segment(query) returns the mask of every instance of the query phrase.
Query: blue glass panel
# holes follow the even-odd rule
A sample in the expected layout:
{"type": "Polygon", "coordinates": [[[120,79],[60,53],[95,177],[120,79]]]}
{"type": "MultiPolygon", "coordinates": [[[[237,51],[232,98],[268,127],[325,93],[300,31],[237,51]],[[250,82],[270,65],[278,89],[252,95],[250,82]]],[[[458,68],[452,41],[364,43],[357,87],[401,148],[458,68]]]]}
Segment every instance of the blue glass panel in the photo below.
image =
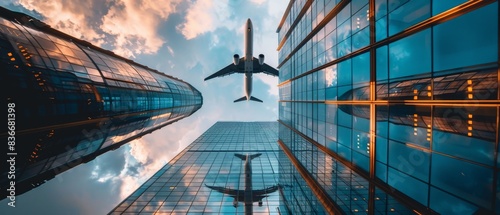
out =
{"type": "MultiPolygon", "coordinates": [[[[403,30],[424,20],[430,17],[430,0],[411,0],[395,10],[389,13],[388,18],[389,16],[389,36],[391,36],[402,31],[403,30]]],[[[391,7],[391,4],[388,5],[391,7]]]]}
{"type": "MultiPolygon", "coordinates": [[[[352,0],[351,3],[351,7],[352,13],[356,13],[359,9],[368,4],[368,0],[352,0]]],[[[365,11],[367,10],[365,9],[364,9],[365,11]]]]}
{"type": "MultiPolygon", "coordinates": [[[[338,85],[340,86],[347,85],[351,85],[352,83],[351,61],[351,60],[352,59],[348,59],[348,60],[343,61],[338,64],[338,85]]],[[[339,95],[341,95],[340,92],[339,95]]]]}
{"type": "Polygon", "coordinates": [[[468,0],[433,0],[432,3],[432,14],[433,16],[445,11],[451,8],[463,3],[467,1],[468,0]]]}
{"type": "Polygon", "coordinates": [[[468,159],[489,165],[494,165],[494,142],[487,141],[476,138],[466,136],[458,134],[446,132],[442,132],[438,130],[433,130],[433,149],[436,151],[451,155],[468,159]]]}
{"type": "Polygon", "coordinates": [[[390,71],[389,76],[391,79],[396,78],[415,75],[430,72],[431,68],[431,40],[430,29],[428,29],[397,41],[389,45],[389,67],[390,71]]]}
{"type": "Polygon", "coordinates": [[[352,116],[344,111],[350,111],[352,107],[349,105],[339,105],[338,112],[337,110],[338,116],[337,114],[338,120],[338,125],[342,125],[350,128],[351,126],[352,128],[352,116]]]}
{"type": "Polygon", "coordinates": [[[367,27],[362,30],[356,33],[352,36],[352,50],[353,52],[358,50],[369,45],[369,27],[367,27]]]}
{"type": "Polygon", "coordinates": [[[337,68],[337,64],[331,66],[326,68],[325,71],[325,81],[326,87],[338,86],[337,85],[337,81],[338,75],[337,68]]]}
{"type": "MultiPolygon", "coordinates": [[[[353,128],[357,130],[365,132],[369,132],[369,127],[370,127],[369,123],[369,119],[363,118],[364,117],[355,116],[355,115],[351,118],[353,118],[353,128]]],[[[357,107],[359,107],[358,105],[357,107]]],[[[353,108],[355,108],[354,106],[353,108]]],[[[368,106],[367,107],[368,109],[368,106]]]]}
{"type": "Polygon", "coordinates": [[[337,24],[339,25],[343,23],[351,17],[351,5],[350,3],[342,9],[338,14],[336,17],[337,19],[337,24]]]}
{"type": "Polygon", "coordinates": [[[375,19],[377,20],[387,15],[387,0],[375,0],[375,19]]]}
{"type": "Polygon", "coordinates": [[[396,170],[390,167],[388,169],[388,184],[393,187],[407,195],[411,197],[422,204],[427,205],[428,195],[428,185],[419,180],[412,177],[396,170]]]}
{"type": "Polygon", "coordinates": [[[387,183],[387,168],[388,168],[385,164],[378,162],[376,162],[376,171],[375,173],[377,177],[378,178],[387,183]]]}
{"type": "Polygon", "coordinates": [[[330,150],[334,152],[337,152],[337,142],[332,140],[328,138],[326,138],[326,147],[330,150]]]}
{"type": "Polygon", "coordinates": [[[349,161],[351,161],[351,149],[341,144],[338,144],[338,149],[337,153],[342,157],[349,161]]]}
{"type": "Polygon", "coordinates": [[[387,46],[382,46],[376,50],[376,79],[377,81],[382,80],[387,80],[388,78],[388,50],[387,46]]]}
{"type": "Polygon", "coordinates": [[[460,196],[486,208],[490,208],[491,204],[491,199],[493,187],[493,170],[466,162],[458,160],[445,156],[439,154],[433,153],[432,157],[431,180],[431,184],[455,195],[460,196]]]}
{"type": "Polygon", "coordinates": [[[424,181],[428,181],[429,176],[429,172],[430,158],[429,153],[422,150],[410,147],[404,144],[392,141],[389,141],[389,166],[390,166],[400,171],[424,181]]]}
{"type": "Polygon", "coordinates": [[[441,214],[473,214],[477,211],[477,207],[465,201],[447,193],[433,187],[431,187],[430,198],[430,207],[435,211],[441,214]],[[449,206],[453,205],[453,207],[449,206]]]}
{"type": "Polygon", "coordinates": [[[433,37],[434,43],[434,70],[437,71],[474,65],[492,62],[496,62],[498,58],[498,4],[494,3],[434,27],[434,33],[433,37]],[[485,17],[488,17],[487,21],[485,23],[485,17]]]}
{"type": "Polygon", "coordinates": [[[330,87],[325,89],[326,93],[325,99],[328,100],[337,100],[337,87],[330,87]]]}
{"type": "Polygon", "coordinates": [[[354,99],[352,97],[353,90],[352,92],[352,85],[348,85],[346,86],[338,87],[338,100],[350,100],[354,99]]]}
{"type": "Polygon", "coordinates": [[[351,17],[351,24],[352,34],[353,34],[363,29],[369,25],[369,13],[368,6],[366,6],[351,17]]]}
{"type": "Polygon", "coordinates": [[[384,138],[380,137],[376,137],[376,144],[375,142],[376,148],[376,160],[381,162],[383,163],[387,163],[387,148],[388,140],[384,138]]]}
{"type": "Polygon", "coordinates": [[[341,126],[339,126],[337,127],[338,131],[338,142],[343,145],[350,148],[352,140],[351,137],[351,131],[352,129],[341,126]]]}
{"type": "Polygon", "coordinates": [[[370,171],[369,166],[369,157],[355,151],[351,154],[353,154],[352,159],[353,164],[360,167],[366,171],[368,172],[370,171]]]}
{"type": "Polygon", "coordinates": [[[375,34],[376,40],[377,42],[386,38],[387,38],[387,17],[383,17],[383,18],[376,21],[375,26],[375,34]]]}
{"type": "Polygon", "coordinates": [[[353,78],[352,82],[353,84],[360,83],[368,83],[370,80],[370,53],[368,52],[357,56],[352,59],[352,74],[353,72],[352,78],[353,78]]]}
{"type": "Polygon", "coordinates": [[[351,37],[350,37],[345,40],[341,41],[337,46],[337,57],[339,57],[339,58],[351,53],[351,37]]]}

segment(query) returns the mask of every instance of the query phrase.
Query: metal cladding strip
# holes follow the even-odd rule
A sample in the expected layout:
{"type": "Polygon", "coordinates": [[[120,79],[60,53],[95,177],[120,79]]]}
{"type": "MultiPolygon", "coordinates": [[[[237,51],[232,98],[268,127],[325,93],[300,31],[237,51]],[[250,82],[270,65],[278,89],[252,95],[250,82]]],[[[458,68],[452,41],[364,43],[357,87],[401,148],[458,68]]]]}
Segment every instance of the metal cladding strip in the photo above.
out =
{"type": "MultiPolygon", "coordinates": [[[[347,160],[332,152],[322,145],[295,129],[278,119],[278,122],[288,128],[292,131],[300,136],[305,140],[311,143],[316,147],[326,154],[332,157],[365,179],[369,181],[370,184],[374,184],[376,187],[394,198],[417,214],[440,214],[433,210],[421,204],[415,200],[409,197],[403,193],[393,188],[381,181],[377,179],[369,179],[369,173],[355,166],[347,160]]],[[[368,201],[374,201],[372,199],[368,201]]]]}
{"type": "Polygon", "coordinates": [[[306,169],[297,159],[288,148],[281,140],[277,140],[280,146],[296,169],[298,171],[309,187],[329,214],[343,214],[339,207],[330,197],[309,173],[306,169]]]}
{"type": "MultiPolygon", "coordinates": [[[[399,33],[363,48],[318,67],[285,81],[278,84],[278,87],[283,85],[286,81],[292,81],[333,65],[334,65],[344,60],[349,59],[366,52],[372,49],[380,47],[403,38],[447,21],[495,2],[497,0],[479,0],[477,1],[467,1],[467,2],[455,7],[436,16],[431,17],[406,29],[399,33]]],[[[340,6],[340,2],[321,22],[316,28],[312,30],[310,34],[306,36],[302,42],[278,65],[279,69],[288,60],[309,40],[323,27],[322,25],[324,20],[330,21],[334,16],[330,14],[335,14],[336,8],[340,6]]]]}

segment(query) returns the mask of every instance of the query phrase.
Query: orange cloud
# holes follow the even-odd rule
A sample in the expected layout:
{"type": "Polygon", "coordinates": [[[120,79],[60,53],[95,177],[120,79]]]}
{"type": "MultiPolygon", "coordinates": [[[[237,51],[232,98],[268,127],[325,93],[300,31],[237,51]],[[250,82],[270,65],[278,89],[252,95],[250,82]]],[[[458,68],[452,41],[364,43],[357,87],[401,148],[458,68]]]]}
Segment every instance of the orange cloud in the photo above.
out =
{"type": "Polygon", "coordinates": [[[172,0],[163,2],[151,0],[124,0],[104,1],[94,0],[72,1],[57,0],[49,1],[27,0],[19,0],[18,3],[29,10],[33,10],[41,14],[45,17],[45,22],[55,28],[78,38],[86,40],[91,42],[98,46],[107,45],[111,45],[114,52],[125,57],[133,57],[137,54],[155,54],[166,41],[159,34],[157,30],[160,23],[168,18],[170,14],[175,12],[175,8],[183,0],[172,0]]]}

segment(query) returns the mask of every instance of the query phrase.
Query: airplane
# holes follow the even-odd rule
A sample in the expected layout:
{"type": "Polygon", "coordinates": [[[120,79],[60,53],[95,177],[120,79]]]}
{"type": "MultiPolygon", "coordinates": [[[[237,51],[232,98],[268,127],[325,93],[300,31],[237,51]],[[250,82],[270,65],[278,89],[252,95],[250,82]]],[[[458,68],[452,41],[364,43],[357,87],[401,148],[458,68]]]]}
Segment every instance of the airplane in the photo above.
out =
{"type": "Polygon", "coordinates": [[[234,102],[247,101],[251,100],[253,101],[262,102],[263,101],[255,97],[251,96],[252,88],[252,77],[253,73],[263,73],[274,76],[279,76],[278,70],[277,70],[267,64],[264,63],[264,54],[259,54],[258,58],[253,58],[253,28],[251,20],[247,19],[245,26],[244,41],[244,57],[240,58],[238,54],[233,55],[233,63],[220,70],[204,79],[206,81],[216,77],[220,77],[228,75],[235,73],[244,73],[244,90],[245,96],[238,99],[234,100],[234,102]]]}
{"type": "Polygon", "coordinates": [[[258,202],[259,206],[263,205],[262,199],[268,197],[266,194],[272,193],[278,190],[280,187],[279,185],[275,185],[264,189],[257,190],[253,190],[252,183],[252,173],[251,160],[260,156],[261,156],[261,153],[251,155],[247,154],[248,155],[237,154],[236,152],[235,156],[245,161],[244,167],[245,183],[245,190],[237,190],[223,187],[211,186],[205,184],[205,186],[220,193],[227,194],[234,198],[233,204],[234,208],[238,206],[238,202],[243,202],[245,207],[245,214],[252,214],[253,210],[253,202],[258,202]]]}

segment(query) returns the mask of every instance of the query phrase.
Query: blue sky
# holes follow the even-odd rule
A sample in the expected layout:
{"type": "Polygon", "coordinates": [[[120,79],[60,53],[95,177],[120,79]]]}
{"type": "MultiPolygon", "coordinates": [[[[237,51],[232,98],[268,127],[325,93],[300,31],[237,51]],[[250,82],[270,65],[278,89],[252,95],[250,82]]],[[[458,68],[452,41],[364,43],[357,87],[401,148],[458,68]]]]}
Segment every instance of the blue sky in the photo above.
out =
{"type": "Polygon", "coordinates": [[[276,67],[278,62],[277,51],[277,28],[288,2],[284,0],[172,0],[166,1],[144,0],[75,0],[71,1],[63,0],[40,1],[34,0],[2,0],[0,5],[9,9],[27,13],[42,20],[53,27],[74,36],[88,41],[145,65],[184,80],[191,84],[203,94],[204,100],[203,107],[191,116],[125,145],[114,151],[107,152],[89,163],[80,165],[56,177],[38,188],[17,197],[17,207],[13,209],[7,206],[7,199],[0,202],[0,211],[4,214],[30,214],[35,212],[43,214],[103,214],[108,212],[174,156],[217,121],[273,121],[278,119],[278,78],[258,73],[254,77],[254,89],[252,95],[264,101],[264,103],[248,102],[232,103],[243,95],[243,76],[239,74],[213,79],[204,83],[203,78],[232,63],[233,54],[243,55],[243,26],[247,18],[252,19],[254,30],[254,57],[261,53],[266,56],[265,62],[271,66],[276,67]]]}

